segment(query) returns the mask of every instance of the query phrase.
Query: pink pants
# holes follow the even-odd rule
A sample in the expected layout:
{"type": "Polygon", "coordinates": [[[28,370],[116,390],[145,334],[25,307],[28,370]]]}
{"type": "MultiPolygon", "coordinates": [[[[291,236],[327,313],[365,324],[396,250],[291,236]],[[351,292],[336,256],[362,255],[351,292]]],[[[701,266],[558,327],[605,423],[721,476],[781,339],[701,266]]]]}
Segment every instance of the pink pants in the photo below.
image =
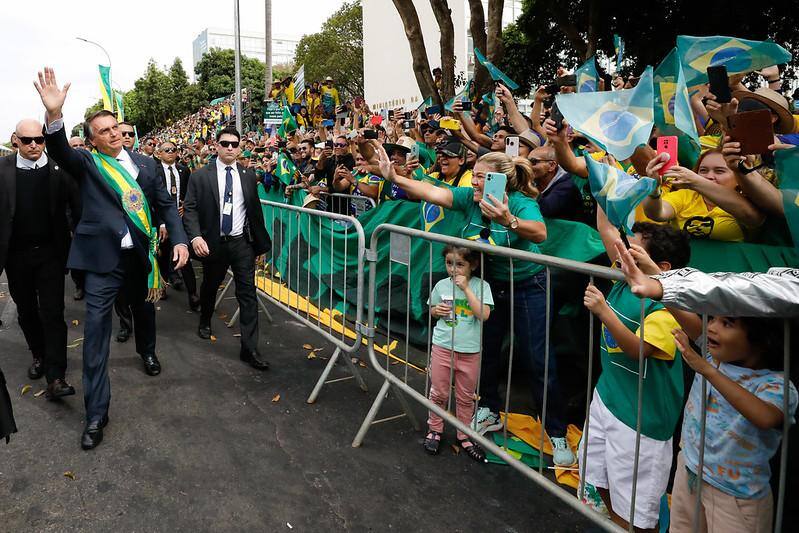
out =
{"type": "MultiPolygon", "coordinates": [[[[459,420],[466,425],[470,425],[474,412],[474,398],[480,365],[480,358],[478,353],[468,353],[454,352],[454,375],[456,415],[459,420]]],[[[447,406],[450,387],[451,350],[433,344],[431,351],[430,374],[431,383],[430,394],[430,400],[445,410],[447,406]]],[[[443,419],[430,410],[428,421],[430,431],[443,432],[443,419]]],[[[457,437],[460,441],[469,437],[458,430],[457,437]]]]}

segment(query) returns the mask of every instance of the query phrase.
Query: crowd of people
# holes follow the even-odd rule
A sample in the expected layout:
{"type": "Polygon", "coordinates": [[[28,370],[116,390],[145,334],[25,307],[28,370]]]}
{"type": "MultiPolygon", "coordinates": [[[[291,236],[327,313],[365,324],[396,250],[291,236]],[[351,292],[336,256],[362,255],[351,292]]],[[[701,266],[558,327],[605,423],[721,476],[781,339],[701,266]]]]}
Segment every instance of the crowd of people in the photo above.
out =
{"type": "MultiPolygon", "coordinates": [[[[231,126],[236,111],[227,99],[142,138],[136,153],[134,127],[103,111],[86,118],[83,138],[66,139],[60,112],[66,95],[50,69],[40,75],[38,86],[48,122],[20,121],[13,139],[18,152],[6,160],[18,177],[16,217],[0,226],[0,268],[5,267],[32,357],[31,379],[47,375],[49,398],[75,394],[65,378],[64,334],[41,345],[40,328],[61,331],[64,288],[46,275],[60,265],[78,272],[76,297],[87,299],[84,351],[84,389],[88,421],[81,442],[86,450],[98,445],[108,418],[109,383],[106,368],[113,306],[121,319],[118,341],[134,335],[148,375],[159,374],[152,302],[169,290],[186,288],[189,309],[200,312],[198,336],[209,340],[215,291],[230,266],[241,310],[242,360],[261,370],[269,366],[258,350],[258,321],[254,282],[255,258],[269,248],[257,187],[281,189],[287,197],[304,189],[308,206],[355,215],[350,197],[368,197],[377,205],[396,201],[423,202],[463,213],[467,222],[455,237],[536,253],[547,238],[547,220],[565,219],[593,226],[604,244],[609,264],[620,265],[628,279],[604,291],[592,284],[585,288],[583,304],[600,322],[601,373],[591,401],[586,458],[568,445],[559,367],[556,346],[547,346],[547,279],[542,265],[487,256],[483,273],[469,247],[448,246],[443,253],[448,276],[434,287],[427,303],[436,322],[432,335],[430,400],[445,409],[453,374],[457,418],[484,434],[502,429],[503,340],[513,334],[517,355],[525,364],[533,399],[539,407],[547,393],[546,429],[556,467],[584,467],[586,481],[596,488],[614,520],[626,527],[631,505],[633,461],[640,450],[634,527],[650,531],[658,524],[661,497],[669,485],[675,435],[682,435],[672,493],[672,531],[690,531],[699,458],[702,378],[707,379],[708,411],[704,448],[703,498],[709,498],[702,524],[709,531],[766,531],[773,520],[769,461],[780,445],[782,423],[796,412],[797,394],[792,384],[785,391],[781,371],[782,321],[772,318],[748,318],[727,307],[708,322],[706,354],[695,349],[703,334],[701,309],[673,303],[677,297],[652,281],[689,264],[692,239],[758,243],[785,240],[788,229],[773,154],[797,145],[797,121],[778,66],[758,70],[750,88],[739,74],[728,78],[732,100],[721,104],[705,83],[690,95],[695,125],[702,139],[702,151],[693,165],[657,151],[658,130],[626,160],[617,160],[555,113],[554,93],[575,93],[575,77],[558,71],[556,85],[537,88],[530,115],[522,114],[510,90],[499,81],[488,98],[466,94],[443,106],[372,111],[361,96],[343,101],[331,78],[297,91],[291,78],[275,83],[268,97],[285,105],[293,116],[278,134],[274,127],[240,132],[231,126]],[[588,180],[593,160],[656,182],[655,190],[638,205],[630,235],[609,221],[588,180]],[[743,153],[731,117],[755,109],[769,112],[775,138],[762,153],[743,153]],[[51,217],[33,224],[21,206],[43,192],[23,176],[49,179],[42,169],[64,186],[51,217]],[[642,351],[646,369],[640,444],[637,440],[639,356],[642,351]],[[198,291],[190,259],[204,262],[204,278],[198,291]],[[505,180],[499,194],[486,184],[499,174],[505,180]],[[696,374],[688,393],[684,381],[684,364],[696,374]],[[48,224],[72,232],[72,240],[50,230],[48,224]],[[56,173],[48,159],[53,158],[72,178],[56,173]],[[784,394],[789,396],[789,412],[782,412],[784,394]],[[289,163],[289,182],[279,161],[289,163]],[[644,323],[638,322],[643,297],[644,323]]],[[[443,420],[431,411],[423,450],[437,455],[443,436],[443,420]]],[[[485,451],[467,435],[458,431],[458,444],[471,459],[485,461],[485,451]]],[[[600,91],[634,88],[639,78],[617,76],[599,84],[600,91]]]]}

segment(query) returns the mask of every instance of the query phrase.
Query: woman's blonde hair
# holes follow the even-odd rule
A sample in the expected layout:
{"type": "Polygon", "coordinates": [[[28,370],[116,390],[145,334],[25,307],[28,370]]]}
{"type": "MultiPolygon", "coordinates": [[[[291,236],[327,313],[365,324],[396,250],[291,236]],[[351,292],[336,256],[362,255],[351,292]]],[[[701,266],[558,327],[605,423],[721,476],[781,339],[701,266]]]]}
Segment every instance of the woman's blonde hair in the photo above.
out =
{"type": "Polygon", "coordinates": [[[479,158],[477,162],[486,164],[495,172],[505,173],[507,177],[507,190],[520,192],[529,197],[535,199],[539,196],[539,191],[534,182],[532,164],[525,158],[518,156],[512,158],[504,153],[500,152],[492,152],[479,158]]]}

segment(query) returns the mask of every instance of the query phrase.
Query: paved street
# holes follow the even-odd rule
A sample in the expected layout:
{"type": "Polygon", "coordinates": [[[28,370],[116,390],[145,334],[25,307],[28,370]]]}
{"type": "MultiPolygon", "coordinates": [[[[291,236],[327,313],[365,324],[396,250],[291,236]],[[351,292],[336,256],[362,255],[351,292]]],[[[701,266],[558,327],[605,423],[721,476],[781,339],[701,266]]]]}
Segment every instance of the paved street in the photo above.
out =
{"type": "MultiPolygon", "coordinates": [[[[4,324],[0,331],[0,363],[7,377],[19,430],[8,446],[0,443],[0,531],[531,531],[586,531],[584,519],[507,467],[475,464],[463,454],[455,455],[447,444],[440,457],[428,457],[421,449],[422,434],[412,431],[408,422],[402,419],[373,427],[361,449],[352,449],[351,441],[380,384],[374,372],[366,372],[371,393],[362,393],[351,381],[327,385],[315,406],[304,402],[332,350],[311,331],[272,306],[276,324],[269,325],[261,314],[261,351],[272,362],[272,370],[261,374],[238,361],[238,339],[215,318],[216,342],[201,341],[195,334],[198,316],[187,311],[185,293],[172,291],[169,300],[158,303],[158,354],[165,370],[156,378],[146,376],[131,340],[122,346],[113,341],[110,366],[112,393],[110,420],[102,445],[88,453],[79,449],[83,412],[80,372],[83,304],[72,300],[72,283],[67,279],[66,316],[69,327],[69,379],[79,394],[58,404],[35,396],[45,381],[31,382],[25,373],[30,361],[3,276],[0,280],[0,310],[4,324]],[[303,342],[324,348],[318,359],[308,360],[303,342]],[[22,386],[30,383],[33,389],[20,397],[22,386]]],[[[226,300],[217,313],[224,316],[235,312],[235,300],[226,300]]],[[[382,410],[382,416],[399,413],[399,405],[391,399],[382,410]]],[[[454,434],[447,433],[448,443],[454,442],[454,434]]]]}

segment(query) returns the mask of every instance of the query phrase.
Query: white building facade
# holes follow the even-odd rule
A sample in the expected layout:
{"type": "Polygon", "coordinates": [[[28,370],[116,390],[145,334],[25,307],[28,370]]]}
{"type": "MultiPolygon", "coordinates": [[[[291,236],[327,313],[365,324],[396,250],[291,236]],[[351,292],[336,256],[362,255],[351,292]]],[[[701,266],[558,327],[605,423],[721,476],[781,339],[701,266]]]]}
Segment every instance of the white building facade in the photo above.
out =
{"type": "MultiPolygon", "coordinates": [[[[407,109],[413,109],[419,106],[422,100],[414,74],[410,49],[399,14],[390,0],[363,0],[363,50],[365,99],[372,109],[403,107],[407,109]]],[[[469,28],[470,21],[468,0],[449,0],[454,29],[455,67],[456,78],[461,72],[468,78],[473,71],[473,46],[469,28]]],[[[440,67],[439,28],[428,0],[413,0],[418,14],[430,68],[440,67]]],[[[514,21],[521,13],[522,0],[506,0],[503,15],[503,27],[514,21]]],[[[487,11],[487,1],[483,1],[485,11],[487,11]]]]}
{"type": "MultiPolygon", "coordinates": [[[[204,54],[213,48],[226,49],[235,49],[234,35],[232,30],[216,28],[206,28],[193,40],[193,68],[198,63],[204,54]]],[[[300,38],[273,35],[272,42],[272,65],[278,65],[289,64],[293,63],[296,48],[300,38]]],[[[245,56],[258,59],[265,62],[265,39],[263,33],[241,32],[241,53],[245,56]]]]}

